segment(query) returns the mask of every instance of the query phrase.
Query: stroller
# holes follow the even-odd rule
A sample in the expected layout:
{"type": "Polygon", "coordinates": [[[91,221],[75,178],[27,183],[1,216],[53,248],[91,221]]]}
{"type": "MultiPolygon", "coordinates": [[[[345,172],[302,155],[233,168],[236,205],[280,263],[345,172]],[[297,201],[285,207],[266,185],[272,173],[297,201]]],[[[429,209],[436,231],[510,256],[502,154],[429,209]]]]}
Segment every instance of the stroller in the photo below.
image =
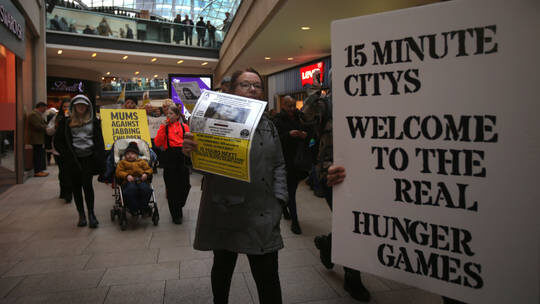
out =
{"type": "MultiPolygon", "coordinates": [[[[113,207],[110,211],[111,221],[115,221],[115,218],[118,217],[121,229],[124,230],[127,228],[127,207],[124,201],[122,185],[122,180],[118,180],[114,174],[113,185],[113,197],[116,199],[113,207]]],[[[153,166],[150,149],[147,143],[141,139],[133,139],[129,138],[127,139],[119,139],[114,142],[113,149],[114,164],[117,165],[124,155],[124,152],[130,142],[136,142],[140,152],[139,157],[147,161],[151,167],[153,166]]],[[[148,204],[148,208],[144,208],[143,210],[139,210],[139,214],[143,216],[151,216],[153,224],[157,225],[159,221],[159,214],[155,197],[155,192],[153,191],[148,204]]],[[[154,190],[151,184],[152,180],[152,176],[150,176],[148,180],[150,187],[154,190]]]]}

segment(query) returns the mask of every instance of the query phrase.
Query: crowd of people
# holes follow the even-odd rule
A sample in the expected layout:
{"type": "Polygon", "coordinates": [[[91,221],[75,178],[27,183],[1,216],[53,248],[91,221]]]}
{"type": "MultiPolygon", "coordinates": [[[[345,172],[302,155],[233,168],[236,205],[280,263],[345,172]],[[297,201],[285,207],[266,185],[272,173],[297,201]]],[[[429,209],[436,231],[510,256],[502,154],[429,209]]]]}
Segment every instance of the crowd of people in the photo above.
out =
{"type": "MultiPolygon", "coordinates": [[[[185,45],[193,45],[193,30],[197,35],[197,46],[214,48],[218,46],[216,39],[216,26],[211,23],[210,20],[204,21],[204,17],[200,16],[196,23],[186,14],[183,20],[181,14],[177,14],[172,23],[176,24],[172,28],[172,40],[179,45],[181,41],[185,41],[185,45]]],[[[133,30],[129,24],[125,24],[125,28],[118,28],[118,33],[114,35],[106,17],[102,17],[101,21],[96,25],[92,25],[86,24],[84,28],[81,32],[88,35],[97,35],[107,37],[112,37],[130,39],[135,39],[133,30]]],[[[77,33],[76,21],[64,16],[60,17],[55,14],[49,21],[48,29],[59,31],[77,33]]],[[[131,16],[127,11],[113,7],[97,7],[91,10],[95,11],[124,17],[131,16]]],[[[49,6],[54,7],[55,5],[77,9],[81,9],[81,7],[71,2],[60,0],[61,1],[51,0],[49,6]]],[[[229,29],[231,24],[230,13],[226,11],[221,30],[224,36],[229,29]]],[[[141,29],[137,39],[146,40],[146,31],[141,29]]],[[[164,38],[164,41],[170,41],[170,36],[164,38]]],[[[132,17],[141,18],[137,13],[132,17]]],[[[160,18],[161,21],[167,22],[165,18],[160,18]]]]}

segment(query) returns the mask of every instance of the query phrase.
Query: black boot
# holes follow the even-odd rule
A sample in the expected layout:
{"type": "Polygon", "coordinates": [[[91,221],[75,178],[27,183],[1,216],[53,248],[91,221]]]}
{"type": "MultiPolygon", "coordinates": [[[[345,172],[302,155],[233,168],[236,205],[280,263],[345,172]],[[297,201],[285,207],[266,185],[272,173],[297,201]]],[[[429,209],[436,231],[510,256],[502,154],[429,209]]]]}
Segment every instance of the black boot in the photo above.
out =
{"type": "Polygon", "coordinates": [[[183,215],[182,208],[180,208],[179,211],[179,213],[177,217],[173,218],[173,222],[178,225],[182,224],[183,215]]]}
{"type": "Polygon", "coordinates": [[[90,211],[88,215],[89,221],[89,227],[92,228],[97,228],[99,223],[93,211],[91,213],[90,211]]]}
{"type": "Polygon", "coordinates": [[[293,220],[291,224],[291,229],[290,227],[291,231],[295,234],[299,234],[298,235],[302,233],[302,231],[299,225],[299,224],[298,220],[293,220]]]}
{"type": "Polygon", "coordinates": [[[83,212],[82,214],[79,214],[79,220],[77,226],[79,227],[83,227],[87,225],[87,222],[86,217],[83,212]]]}
{"type": "Polygon", "coordinates": [[[323,265],[328,269],[333,269],[334,265],[331,260],[331,234],[327,235],[322,235],[315,237],[314,241],[315,243],[316,248],[319,249],[320,253],[320,259],[323,265]]]}
{"type": "Polygon", "coordinates": [[[290,220],[291,218],[291,216],[286,205],[282,205],[283,215],[284,219],[286,220],[290,220]]]}
{"type": "Polygon", "coordinates": [[[360,272],[346,267],[344,267],[345,274],[344,281],[344,288],[350,295],[354,299],[363,302],[370,302],[370,294],[363,284],[361,280],[360,272]]]}

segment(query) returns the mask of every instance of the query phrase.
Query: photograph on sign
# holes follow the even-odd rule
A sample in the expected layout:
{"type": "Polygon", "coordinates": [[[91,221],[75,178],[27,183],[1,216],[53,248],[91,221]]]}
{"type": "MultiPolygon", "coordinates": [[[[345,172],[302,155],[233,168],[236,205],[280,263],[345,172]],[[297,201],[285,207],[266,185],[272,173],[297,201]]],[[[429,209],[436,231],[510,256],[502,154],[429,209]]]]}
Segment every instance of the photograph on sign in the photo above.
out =
{"type": "Polygon", "coordinates": [[[348,177],[333,191],[332,250],[333,262],[469,303],[539,303],[539,245],[540,233],[536,216],[540,211],[536,181],[540,162],[540,131],[537,127],[538,102],[536,88],[540,79],[536,70],[540,45],[537,39],[540,27],[540,3],[536,1],[479,0],[475,1],[451,1],[374,15],[334,21],[332,25],[332,76],[334,163],[346,167],[348,177]]]}
{"type": "Polygon", "coordinates": [[[190,129],[198,143],[198,150],[192,153],[193,168],[200,170],[244,181],[250,182],[249,165],[249,159],[251,144],[255,130],[266,106],[266,102],[223,93],[204,90],[191,116],[190,129]]]}
{"type": "Polygon", "coordinates": [[[174,103],[182,106],[183,113],[186,114],[185,108],[191,113],[193,110],[197,101],[201,94],[202,90],[212,90],[212,75],[200,75],[178,74],[168,74],[169,94],[169,98],[171,98],[174,103]]]}

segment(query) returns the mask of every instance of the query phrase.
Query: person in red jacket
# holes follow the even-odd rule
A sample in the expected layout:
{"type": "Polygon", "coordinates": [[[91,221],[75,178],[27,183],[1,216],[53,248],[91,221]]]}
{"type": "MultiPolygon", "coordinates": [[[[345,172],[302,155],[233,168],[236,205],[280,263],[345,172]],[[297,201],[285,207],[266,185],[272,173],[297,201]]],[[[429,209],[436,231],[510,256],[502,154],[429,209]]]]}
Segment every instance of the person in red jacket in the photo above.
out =
{"type": "Polygon", "coordinates": [[[161,147],[164,151],[161,152],[159,162],[164,167],[163,176],[166,188],[167,198],[171,216],[175,224],[181,224],[183,215],[182,210],[184,206],[191,187],[189,177],[189,169],[185,166],[186,156],[182,153],[182,149],[184,138],[184,134],[189,131],[189,126],[181,121],[182,114],[180,108],[175,105],[170,105],[166,114],[167,120],[160,127],[154,140],[156,146],[161,147]]]}

